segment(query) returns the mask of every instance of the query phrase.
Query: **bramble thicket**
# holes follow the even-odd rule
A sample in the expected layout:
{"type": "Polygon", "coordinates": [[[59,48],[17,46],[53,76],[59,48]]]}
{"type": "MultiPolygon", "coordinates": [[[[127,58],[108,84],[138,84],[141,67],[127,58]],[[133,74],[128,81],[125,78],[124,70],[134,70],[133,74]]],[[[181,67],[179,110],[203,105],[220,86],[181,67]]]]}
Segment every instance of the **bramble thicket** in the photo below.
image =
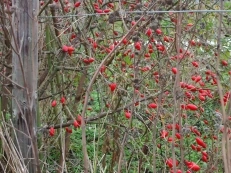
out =
{"type": "Polygon", "coordinates": [[[108,0],[3,0],[0,3],[0,75],[1,91],[0,108],[1,112],[0,121],[0,172],[23,173],[40,173],[45,172],[56,173],[115,173],[192,173],[196,172],[205,173],[231,173],[231,167],[231,14],[231,2],[219,0],[120,0],[114,1],[108,0]]]}

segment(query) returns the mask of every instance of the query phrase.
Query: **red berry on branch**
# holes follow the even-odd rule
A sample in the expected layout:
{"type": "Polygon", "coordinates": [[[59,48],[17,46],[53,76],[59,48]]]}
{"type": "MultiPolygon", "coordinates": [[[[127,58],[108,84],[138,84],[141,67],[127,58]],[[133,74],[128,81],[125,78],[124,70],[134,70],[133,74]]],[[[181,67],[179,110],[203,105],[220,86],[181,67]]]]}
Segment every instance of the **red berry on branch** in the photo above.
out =
{"type": "Polygon", "coordinates": [[[73,125],[75,128],[78,128],[82,125],[80,124],[79,124],[77,120],[74,120],[73,125]]]}
{"type": "Polygon", "coordinates": [[[177,70],[178,72],[177,68],[173,67],[172,70],[173,74],[177,74],[177,70]]]}
{"type": "Polygon", "coordinates": [[[152,35],[152,29],[148,28],[145,34],[149,37],[152,35]]]}
{"type": "Polygon", "coordinates": [[[57,105],[56,99],[55,101],[54,99],[51,103],[51,106],[54,107],[57,105]]]}
{"type": "Polygon", "coordinates": [[[68,46],[64,45],[62,47],[62,51],[64,52],[68,52],[68,46]]]}
{"type": "Polygon", "coordinates": [[[196,105],[192,104],[188,104],[187,107],[187,109],[194,111],[198,109],[196,105]]]}
{"type": "Polygon", "coordinates": [[[225,60],[222,60],[221,62],[222,66],[227,66],[228,64],[229,63],[225,60]]]}
{"type": "Polygon", "coordinates": [[[196,141],[198,145],[203,146],[201,147],[206,148],[206,144],[201,138],[197,137],[196,136],[196,141]]]}
{"type": "Polygon", "coordinates": [[[131,117],[131,113],[129,111],[125,111],[125,117],[128,119],[132,118],[131,117]]]}
{"type": "Polygon", "coordinates": [[[49,130],[49,134],[50,136],[54,136],[55,135],[55,131],[54,127],[51,127],[49,130]]]}
{"type": "Polygon", "coordinates": [[[155,31],[157,35],[161,35],[162,34],[162,30],[160,29],[156,29],[156,31],[155,31]]]}
{"type": "Polygon", "coordinates": [[[65,97],[61,97],[60,102],[60,103],[64,105],[66,101],[65,97]]]}
{"type": "Polygon", "coordinates": [[[75,8],[78,8],[81,4],[82,3],[77,1],[74,5],[75,8]]]}
{"type": "Polygon", "coordinates": [[[134,45],[136,50],[141,50],[141,43],[140,42],[136,42],[134,45]]]}
{"type": "Polygon", "coordinates": [[[152,109],[153,109],[157,108],[157,104],[153,103],[151,103],[147,106],[152,109]]]}
{"type": "Polygon", "coordinates": [[[109,86],[112,93],[115,89],[116,89],[117,85],[116,83],[113,83],[109,84],[109,86]]]}

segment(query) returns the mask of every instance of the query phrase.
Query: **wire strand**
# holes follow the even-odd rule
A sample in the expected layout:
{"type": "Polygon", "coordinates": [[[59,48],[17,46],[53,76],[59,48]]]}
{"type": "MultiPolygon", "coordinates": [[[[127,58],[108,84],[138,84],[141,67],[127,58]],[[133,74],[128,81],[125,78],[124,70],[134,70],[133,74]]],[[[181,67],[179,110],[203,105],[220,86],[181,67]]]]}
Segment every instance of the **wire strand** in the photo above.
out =
{"type": "MultiPolygon", "coordinates": [[[[121,15],[130,14],[145,14],[149,15],[149,14],[166,13],[196,13],[194,12],[198,13],[200,12],[205,13],[212,13],[217,12],[217,13],[221,12],[219,13],[227,12],[231,12],[231,10],[183,10],[181,11],[119,11],[121,15]]],[[[113,14],[111,13],[92,13],[90,14],[80,14],[72,15],[56,16],[37,16],[40,18],[64,18],[75,17],[82,16],[80,17],[87,16],[91,16],[106,15],[113,14]]]]}

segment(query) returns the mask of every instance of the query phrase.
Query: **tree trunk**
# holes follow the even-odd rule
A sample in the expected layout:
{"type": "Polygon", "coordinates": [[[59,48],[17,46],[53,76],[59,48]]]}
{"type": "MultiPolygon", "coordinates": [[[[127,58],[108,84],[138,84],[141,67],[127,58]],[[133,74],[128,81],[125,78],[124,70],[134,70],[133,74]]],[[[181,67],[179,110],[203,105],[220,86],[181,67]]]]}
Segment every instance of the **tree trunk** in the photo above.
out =
{"type": "Polygon", "coordinates": [[[36,134],[37,128],[36,129],[37,89],[38,67],[38,22],[37,17],[39,5],[39,0],[12,0],[12,6],[15,10],[12,16],[12,21],[13,29],[12,44],[14,49],[12,54],[13,74],[12,72],[13,88],[12,92],[13,94],[12,106],[14,125],[16,129],[16,147],[18,143],[19,144],[18,148],[21,153],[21,157],[23,157],[24,162],[27,167],[29,173],[33,173],[40,172],[38,155],[38,151],[36,134]]]}

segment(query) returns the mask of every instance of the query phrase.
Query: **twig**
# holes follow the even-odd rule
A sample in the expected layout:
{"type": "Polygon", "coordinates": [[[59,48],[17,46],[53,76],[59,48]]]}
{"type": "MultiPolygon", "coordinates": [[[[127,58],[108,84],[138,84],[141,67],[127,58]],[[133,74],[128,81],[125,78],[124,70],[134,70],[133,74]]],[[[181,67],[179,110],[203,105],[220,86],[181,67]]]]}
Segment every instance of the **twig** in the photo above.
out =
{"type": "MultiPolygon", "coordinates": [[[[133,101],[124,106],[120,107],[115,110],[108,112],[109,111],[100,113],[99,114],[93,117],[86,118],[85,121],[86,125],[88,123],[90,123],[97,120],[102,118],[108,115],[111,115],[115,113],[123,110],[130,107],[130,106],[135,104],[134,103],[133,101]]],[[[62,125],[58,124],[53,126],[53,125],[51,126],[55,129],[68,127],[72,125],[74,121],[72,121],[74,120],[70,121],[66,123],[60,124],[62,125]]],[[[154,95],[148,96],[150,97],[143,98],[139,100],[136,101],[138,102],[142,102],[153,98],[160,94],[160,92],[159,92],[154,95]]],[[[45,129],[49,129],[52,127],[50,126],[46,126],[39,130],[45,129]]],[[[74,117],[71,113],[69,109],[68,110],[68,111],[72,118],[75,119],[72,117],[74,117]]]]}
{"type": "MultiPolygon", "coordinates": [[[[231,10],[184,10],[180,11],[182,10],[177,10],[161,11],[155,10],[157,11],[126,11],[123,13],[134,14],[142,14],[146,13],[148,15],[158,14],[165,13],[199,13],[203,12],[212,13],[216,12],[220,13],[225,12],[231,12],[231,10]]],[[[104,15],[108,15],[112,13],[91,13],[89,14],[81,14],[73,15],[57,16],[39,16],[39,18],[57,18],[55,17],[62,18],[68,18],[82,16],[80,17],[87,16],[93,16],[104,15]]]]}
{"type": "MultiPolygon", "coordinates": [[[[108,55],[103,59],[101,63],[96,70],[93,76],[92,77],[91,81],[89,83],[86,93],[83,108],[83,112],[82,110],[81,116],[84,117],[86,112],[88,100],[91,90],[93,84],[97,77],[99,73],[100,69],[104,63],[108,60],[115,50],[121,45],[123,40],[120,40],[120,41],[108,55]]],[[[89,167],[87,151],[86,146],[86,137],[85,130],[86,126],[84,120],[82,124],[81,123],[82,133],[83,143],[84,161],[84,172],[87,173],[88,173],[88,169],[87,168],[89,167]]],[[[126,38],[136,27],[138,23],[142,20],[143,16],[136,22],[136,23],[128,32],[125,36],[124,38],[126,38]]]]}
{"type": "Polygon", "coordinates": [[[5,76],[1,71],[0,74],[0,75],[5,78],[9,81],[14,85],[15,85],[20,88],[23,89],[24,89],[26,88],[16,83],[9,78],[5,76]]]}
{"type": "MultiPolygon", "coordinates": [[[[220,77],[221,76],[217,75],[217,84],[219,95],[220,100],[221,104],[221,109],[223,117],[222,121],[224,125],[224,131],[222,137],[222,154],[223,158],[224,168],[225,173],[230,173],[231,169],[230,162],[230,153],[227,153],[227,149],[229,140],[227,137],[227,127],[226,120],[227,122],[227,117],[224,105],[223,97],[222,88],[220,80],[220,77]]],[[[222,23],[223,13],[220,13],[219,16],[219,22],[217,38],[217,56],[216,67],[216,71],[219,71],[220,58],[221,46],[221,37],[222,23]]],[[[223,9],[223,1],[220,1],[220,9],[223,9]]]]}

